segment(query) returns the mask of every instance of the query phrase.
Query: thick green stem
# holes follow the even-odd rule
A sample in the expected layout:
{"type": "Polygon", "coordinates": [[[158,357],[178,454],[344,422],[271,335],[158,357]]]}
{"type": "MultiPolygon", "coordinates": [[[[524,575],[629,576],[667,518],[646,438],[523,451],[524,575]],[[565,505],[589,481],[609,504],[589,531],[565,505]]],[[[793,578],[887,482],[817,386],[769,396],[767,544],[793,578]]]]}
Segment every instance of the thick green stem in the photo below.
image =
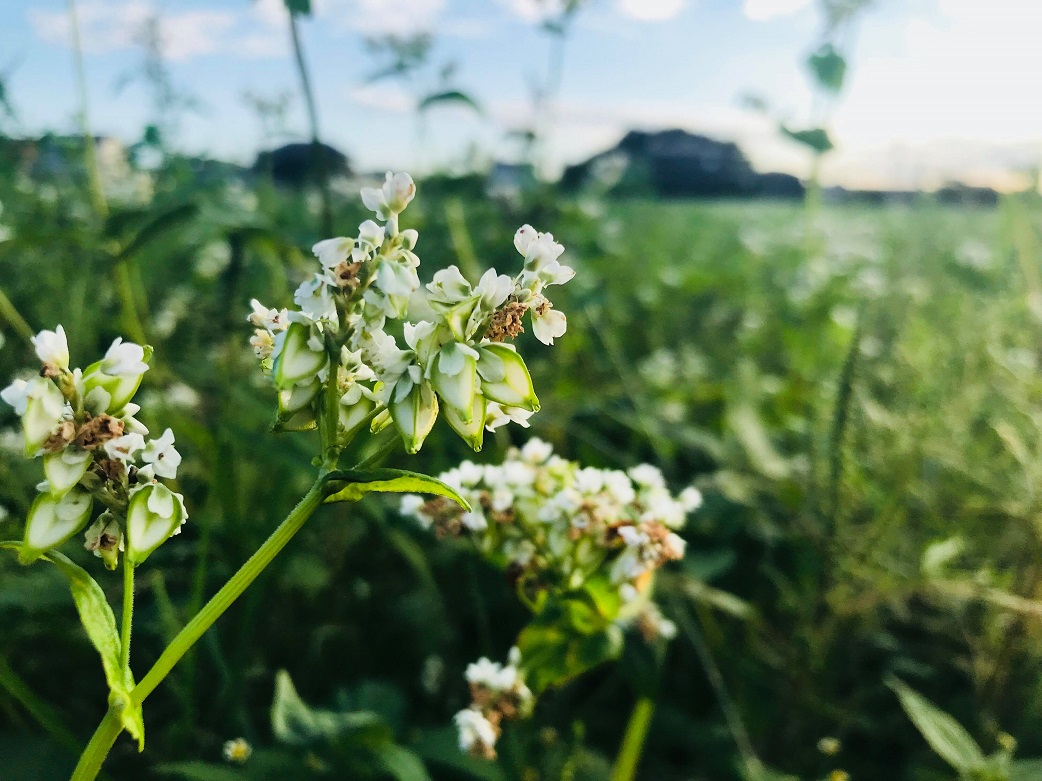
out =
{"type": "MultiPolygon", "coordinates": [[[[174,667],[217,620],[255,580],[290,541],[321,504],[325,497],[325,473],[321,472],[307,493],[279,526],[265,542],[187,625],[182,629],[133,691],[132,698],[138,703],[142,703],[166,677],[174,667]]],[[[121,730],[119,715],[110,710],[98,728],[81,758],[71,781],[93,781],[121,730]]]]}
{"type": "Polygon", "coordinates": [[[654,701],[648,697],[641,697],[636,703],[629,720],[611,776],[611,781],[633,781],[636,776],[636,772],[654,712],[654,701]]]}
{"type": "Polygon", "coordinates": [[[121,633],[121,663],[124,668],[129,665],[130,649],[134,604],[134,579],[135,569],[134,564],[125,556],[123,561],[124,581],[124,588],[121,633]]]}
{"type": "Polygon", "coordinates": [[[100,772],[103,763],[116,739],[122,730],[122,724],[118,712],[110,708],[85,749],[69,781],[94,781],[100,772]]]}

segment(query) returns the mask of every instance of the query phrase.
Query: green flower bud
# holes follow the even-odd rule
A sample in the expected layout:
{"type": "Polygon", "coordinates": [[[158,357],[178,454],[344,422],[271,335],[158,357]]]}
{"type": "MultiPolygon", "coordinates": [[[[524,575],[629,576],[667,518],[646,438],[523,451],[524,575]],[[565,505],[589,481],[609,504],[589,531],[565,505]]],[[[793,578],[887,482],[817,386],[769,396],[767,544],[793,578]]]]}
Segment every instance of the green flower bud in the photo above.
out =
{"type": "Polygon", "coordinates": [[[488,399],[509,407],[517,407],[530,412],[538,411],[540,405],[535,393],[531,377],[522,358],[511,345],[501,344],[487,344],[479,348],[478,374],[481,378],[481,393],[488,399]]]}
{"type": "Polygon", "coordinates": [[[282,347],[274,361],[273,370],[276,386],[281,390],[291,390],[300,382],[314,376],[327,364],[328,358],[324,349],[312,336],[310,325],[293,321],[286,330],[282,347]]]}
{"type": "Polygon", "coordinates": [[[415,384],[407,380],[401,380],[395,389],[390,407],[391,416],[402,436],[407,452],[416,453],[431,430],[437,418],[439,408],[436,394],[428,383],[415,384]]]}
{"type": "Polygon", "coordinates": [[[181,495],[170,491],[166,486],[157,483],[144,486],[132,494],[127,511],[127,559],[135,564],[140,564],[169,537],[179,532],[181,526],[187,518],[181,495]]]}
{"type": "Polygon", "coordinates": [[[45,552],[60,545],[80,531],[89,519],[94,499],[87,492],[73,490],[60,497],[47,493],[39,495],[34,501],[29,511],[23,545],[19,555],[21,562],[25,564],[32,562],[45,552]]]}
{"type": "MultiPolygon", "coordinates": [[[[84,372],[82,380],[85,403],[88,409],[95,415],[104,413],[114,415],[120,412],[131,400],[140,386],[145,371],[138,373],[133,370],[142,366],[146,369],[153,352],[152,346],[140,347],[141,358],[132,365],[123,366],[110,360],[107,364],[104,359],[88,366],[84,372]],[[135,372],[117,374],[104,371],[106,365],[113,371],[135,372]]],[[[138,347],[135,345],[123,345],[123,347],[138,347]]]]}
{"type": "Polygon", "coordinates": [[[432,363],[431,384],[446,405],[453,408],[458,418],[468,424],[472,422],[472,411],[474,407],[474,398],[477,391],[477,352],[471,347],[458,343],[452,343],[442,348],[432,363]]]}
{"type": "Polygon", "coordinates": [[[446,405],[443,411],[446,419],[454,431],[476,451],[482,450],[487,403],[485,398],[479,394],[474,394],[473,403],[469,420],[465,420],[454,408],[446,405]]]}
{"type": "Polygon", "coordinates": [[[44,474],[50,486],[50,493],[55,496],[62,496],[77,484],[82,478],[93,460],[93,453],[66,446],[64,450],[44,456],[43,461],[44,474]]]}

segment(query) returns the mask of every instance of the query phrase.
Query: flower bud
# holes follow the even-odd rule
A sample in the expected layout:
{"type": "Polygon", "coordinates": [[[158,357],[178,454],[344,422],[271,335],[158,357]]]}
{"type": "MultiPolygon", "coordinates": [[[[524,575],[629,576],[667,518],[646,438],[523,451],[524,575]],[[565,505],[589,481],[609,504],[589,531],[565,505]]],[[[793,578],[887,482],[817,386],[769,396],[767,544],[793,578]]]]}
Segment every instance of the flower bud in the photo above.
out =
{"type": "Polygon", "coordinates": [[[142,347],[131,343],[122,344],[121,339],[117,339],[110,348],[104,359],[91,365],[84,371],[82,380],[85,405],[93,414],[117,414],[128,404],[138,390],[152,354],[151,346],[142,347]]]}
{"type": "Polygon", "coordinates": [[[292,322],[285,333],[283,343],[274,362],[273,370],[276,386],[281,390],[290,390],[301,382],[314,376],[326,365],[328,358],[324,350],[315,348],[312,342],[310,325],[299,322],[292,322]]]}
{"type": "Polygon", "coordinates": [[[44,365],[62,369],[69,369],[69,350],[66,335],[62,326],[58,325],[55,331],[49,331],[45,330],[36,335],[31,337],[37,356],[44,365]]]}
{"type": "Polygon", "coordinates": [[[488,399],[508,407],[517,407],[529,412],[538,411],[539,405],[530,374],[522,358],[511,345],[501,344],[482,345],[479,351],[478,372],[481,378],[481,393],[488,399]]]}
{"type": "Polygon", "coordinates": [[[65,408],[65,400],[61,392],[52,381],[37,376],[28,382],[25,389],[25,411],[22,418],[26,457],[33,458],[62,421],[65,408]]]}
{"type": "Polygon", "coordinates": [[[50,493],[57,497],[64,495],[80,481],[93,460],[93,456],[91,452],[72,447],[68,447],[61,451],[45,455],[43,459],[44,474],[50,486],[50,493]]]}
{"type": "Polygon", "coordinates": [[[119,553],[124,547],[122,530],[115,516],[108,512],[104,512],[85,532],[85,541],[84,548],[103,560],[106,568],[111,571],[117,569],[119,553]]]}
{"type": "Polygon", "coordinates": [[[477,351],[466,345],[454,342],[442,348],[432,363],[431,384],[446,405],[452,407],[461,421],[468,424],[473,420],[471,416],[474,405],[474,397],[477,390],[477,351]]]}
{"type": "Polygon", "coordinates": [[[72,490],[60,497],[47,493],[40,494],[34,501],[29,511],[22,550],[19,555],[20,561],[24,564],[30,563],[47,551],[58,546],[76,534],[88,521],[94,500],[88,493],[78,490],[72,490]]]}
{"type": "Polygon", "coordinates": [[[178,532],[187,518],[181,495],[171,491],[164,485],[157,483],[144,486],[133,493],[127,511],[127,559],[137,565],[144,562],[147,557],[167,539],[178,532]]]}
{"type": "Polygon", "coordinates": [[[466,420],[457,410],[447,404],[443,410],[446,420],[452,428],[473,450],[478,451],[482,449],[486,415],[487,400],[480,394],[476,393],[473,397],[473,403],[470,413],[470,419],[466,420]]]}
{"type": "Polygon", "coordinates": [[[428,383],[424,382],[417,384],[404,380],[396,386],[390,407],[391,416],[402,436],[407,452],[416,453],[433,427],[438,415],[438,404],[437,397],[428,383]]]}

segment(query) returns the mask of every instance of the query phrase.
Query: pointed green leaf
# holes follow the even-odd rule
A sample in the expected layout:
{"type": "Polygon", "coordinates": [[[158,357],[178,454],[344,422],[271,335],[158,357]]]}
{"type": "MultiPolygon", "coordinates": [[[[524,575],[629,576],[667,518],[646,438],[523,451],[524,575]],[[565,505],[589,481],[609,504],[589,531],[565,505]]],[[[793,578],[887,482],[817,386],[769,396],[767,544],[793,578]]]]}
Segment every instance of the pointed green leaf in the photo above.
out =
{"type": "Polygon", "coordinates": [[[326,479],[326,484],[331,493],[326,499],[326,503],[349,501],[357,501],[367,494],[373,492],[406,493],[416,493],[431,494],[450,498],[469,511],[471,506],[455,489],[436,479],[425,475],[405,470],[383,468],[372,470],[343,470],[331,472],[326,479]]]}
{"type": "MultiPolygon", "coordinates": [[[[123,727],[138,741],[139,751],[144,749],[144,731],[143,718],[140,704],[132,702],[131,693],[135,685],[131,671],[121,663],[121,642],[114,614],[100,586],[88,573],[58,551],[51,551],[40,557],[55,564],[69,582],[70,589],[82,624],[92,644],[99,653],[110,692],[109,703],[120,710],[123,727]]],[[[18,542],[0,542],[0,548],[18,551],[21,546],[18,542]]]]}
{"type": "Polygon", "coordinates": [[[437,105],[448,104],[457,104],[471,109],[475,112],[481,114],[482,110],[479,104],[470,96],[458,90],[448,90],[431,94],[422,99],[418,105],[417,110],[422,113],[437,105]]]}
{"type": "Polygon", "coordinates": [[[847,70],[847,63],[843,56],[830,44],[826,43],[809,57],[807,63],[816,81],[825,89],[835,94],[842,90],[847,70]]]}
{"type": "Polygon", "coordinates": [[[826,130],[819,128],[800,130],[793,130],[782,125],[780,129],[783,134],[789,138],[808,147],[818,154],[822,154],[833,149],[834,146],[826,130]]]}
{"type": "Polygon", "coordinates": [[[430,777],[423,763],[415,753],[393,742],[388,741],[372,747],[378,761],[384,771],[397,781],[430,781],[430,777]]]}
{"type": "Polygon", "coordinates": [[[899,680],[895,678],[888,681],[887,685],[897,694],[906,713],[935,752],[961,774],[973,773],[986,765],[986,758],[978,745],[962,725],[951,716],[938,708],[925,698],[899,680]]]}
{"type": "Polygon", "coordinates": [[[377,714],[368,711],[350,712],[337,712],[311,708],[300,697],[288,673],[281,669],[276,675],[274,698],[271,711],[272,732],[279,741],[290,745],[305,746],[326,740],[330,740],[347,733],[355,733],[371,738],[374,742],[392,739],[391,731],[385,720],[377,714]]]}

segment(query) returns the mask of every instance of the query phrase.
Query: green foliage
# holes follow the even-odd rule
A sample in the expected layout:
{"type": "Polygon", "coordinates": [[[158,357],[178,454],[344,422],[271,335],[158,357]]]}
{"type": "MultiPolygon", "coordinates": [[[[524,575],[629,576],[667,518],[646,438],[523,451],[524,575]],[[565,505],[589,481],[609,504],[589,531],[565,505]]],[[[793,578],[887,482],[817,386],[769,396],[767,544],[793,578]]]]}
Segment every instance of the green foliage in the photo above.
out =
{"type": "Polygon", "coordinates": [[[827,131],[823,128],[816,128],[795,130],[781,124],[780,129],[784,136],[807,147],[815,153],[820,155],[832,150],[834,146],[827,131]]]}
{"type": "Polygon", "coordinates": [[[963,776],[971,776],[985,769],[987,761],[979,746],[964,728],[957,721],[902,682],[893,678],[888,684],[897,694],[906,713],[935,752],[963,776]]]}
{"type": "Polygon", "coordinates": [[[846,60],[831,43],[825,43],[808,58],[807,64],[813,76],[818,84],[827,91],[837,94],[841,91],[844,85],[847,68],[846,60]]]}
{"type": "Polygon", "coordinates": [[[340,470],[329,473],[326,477],[327,489],[331,492],[325,501],[325,503],[358,501],[367,494],[373,492],[430,494],[450,498],[466,509],[470,509],[470,504],[451,487],[436,479],[419,473],[403,470],[385,468],[373,470],[340,470]]]}

